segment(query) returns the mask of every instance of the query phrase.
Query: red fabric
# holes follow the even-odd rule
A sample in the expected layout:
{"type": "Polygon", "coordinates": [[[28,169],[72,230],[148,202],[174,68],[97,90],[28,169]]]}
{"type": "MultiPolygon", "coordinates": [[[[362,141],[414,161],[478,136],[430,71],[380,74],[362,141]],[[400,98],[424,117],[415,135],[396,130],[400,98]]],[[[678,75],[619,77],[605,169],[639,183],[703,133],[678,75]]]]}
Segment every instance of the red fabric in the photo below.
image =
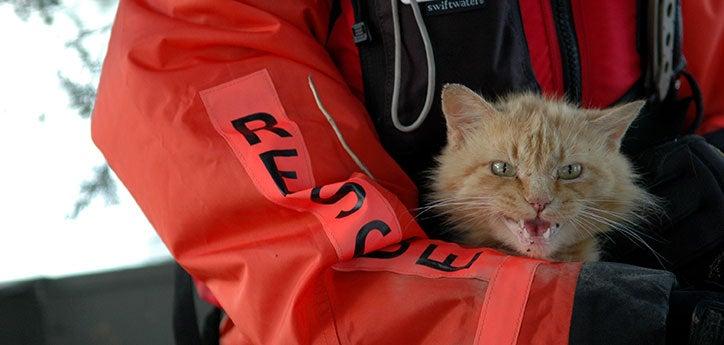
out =
{"type": "Polygon", "coordinates": [[[580,0],[572,0],[571,3],[577,37],[581,67],[582,97],[582,105],[588,107],[607,107],[620,98],[629,90],[640,77],[641,71],[640,57],[636,45],[637,19],[637,2],[628,0],[590,1],[580,0]]]}
{"type": "MultiPolygon", "coordinates": [[[[722,82],[724,78],[724,22],[724,2],[717,0],[682,0],[682,7],[684,30],[683,49],[688,65],[687,69],[692,73],[701,87],[704,104],[704,121],[698,132],[702,134],[715,131],[724,128],[724,86],[722,82]]],[[[686,83],[682,79],[682,85],[686,83]]]]}
{"type": "MultiPolygon", "coordinates": [[[[517,343],[520,328],[535,272],[540,262],[508,256],[500,259],[490,281],[486,292],[486,296],[479,320],[479,325],[475,340],[475,344],[489,344],[493,343],[506,344],[512,344],[517,343]],[[506,273],[506,271],[516,272],[514,274],[506,273]]],[[[555,343],[564,345],[568,342],[556,342],[555,343]]]]}
{"type": "Polygon", "coordinates": [[[545,345],[557,343],[567,344],[569,335],[567,331],[570,326],[573,305],[573,301],[570,297],[570,291],[574,291],[581,266],[576,264],[562,263],[555,265],[539,265],[531,286],[529,298],[519,335],[517,345],[545,345]]]}
{"type": "Polygon", "coordinates": [[[453,244],[436,241],[430,243],[415,241],[405,245],[394,246],[385,251],[398,255],[388,259],[362,258],[335,265],[334,286],[327,287],[331,291],[349,291],[368,278],[376,277],[379,288],[369,292],[355,290],[364,296],[346,301],[332,293],[333,305],[342,304],[344,313],[334,315],[338,323],[354,332],[364,332],[365,336],[346,343],[390,344],[551,344],[567,344],[573,301],[572,297],[581,265],[576,263],[556,264],[504,255],[489,249],[463,249],[453,244]],[[419,264],[426,252],[431,253],[430,258],[442,262],[452,254],[454,266],[471,266],[452,272],[441,272],[419,264]],[[430,299],[418,295],[428,283],[436,286],[439,298],[433,306],[430,299]],[[364,293],[374,293],[381,297],[387,296],[385,305],[365,306],[364,293]],[[409,301],[419,304],[416,313],[410,313],[409,301]],[[469,305],[479,312],[472,314],[462,306],[469,305]],[[412,320],[401,328],[398,319],[412,320]],[[372,325],[368,327],[355,327],[355,324],[372,325]],[[374,273],[360,275],[360,271],[374,273]],[[445,316],[443,320],[437,319],[441,314],[445,316]],[[340,272],[350,272],[346,276],[340,272]]]}
{"type": "Polygon", "coordinates": [[[220,303],[219,302],[208,287],[200,281],[194,279],[194,285],[197,293],[200,298],[213,306],[220,307],[220,303]]]}
{"type": "Polygon", "coordinates": [[[533,71],[540,86],[543,94],[557,98],[564,95],[564,87],[561,56],[557,33],[552,14],[551,5],[549,0],[519,0],[519,5],[533,71]]]}
{"type": "MultiPolygon", "coordinates": [[[[249,176],[266,199],[282,207],[313,214],[321,226],[339,258],[350,260],[358,247],[357,232],[347,229],[363,229],[372,220],[388,225],[390,232],[379,236],[383,229],[376,228],[363,244],[368,248],[380,249],[399,242],[404,238],[396,216],[411,224],[407,236],[423,237],[424,233],[414,223],[403,205],[398,205],[396,198],[385,195],[381,188],[365,175],[355,173],[343,182],[332,183],[319,190],[319,198],[330,199],[346,185],[355,186],[365,191],[364,196],[347,193],[330,207],[328,203],[314,202],[310,196],[310,189],[319,185],[314,180],[308,147],[297,124],[290,120],[278,98],[274,84],[266,69],[201,92],[201,97],[214,127],[225,139],[249,176]],[[266,114],[268,119],[273,119],[273,130],[267,129],[271,120],[262,121],[251,115],[244,117],[239,114],[266,114]],[[276,172],[293,172],[293,176],[284,176],[275,180],[269,176],[276,172]],[[264,154],[276,151],[280,153],[263,160],[264,154]],[[239,124],[234,124],[235,119],[255,119],[239,124]],[[241,132],[236,127],[246,127],[254,132],[241,132]],[[388,202],[387,197],[392,197],[392,203],[388,202]],[[281,156],[282,150],[289,153],[281,156]],[[275,164],[274,168],[270,169],[270,164],[275,164]],[[360,207],[354,207],[360,202],[360,207]]],[[[334,162],[326,161],[319,164],[328,164],[334,162]]],[[[328,144],[337,145],[333,140],[328,144]]]]}
{"type": "Polygon", "coordinates": [[[333,315],[338,328],[343,330],[339,335],[341,344],[388,344],[392,345],[409,344],[473,344],[477,322],[477,312],[482,306],[487,285],[486,280],[446,278],[430,279],[381,271],[373,272],[334,272],[329,282],[334,288],[330,290],[331,303],[335,306],[333,315]],[[374,281],[374,288],[360,289],[360,284],[374,281]],[[436,298],[429,298],[420,292],[437,295],[436,298]],[[356,296],[351,299],[347,291],[354,291],[356,296]],[[373,299],[379,303],[370,304],[373,299]],[[410,304],[415,304],[416,308],[411,308],[410,304]]]}
{"type": "MultiPolygon", "coordinates": [[[[417,201],[415,186],[387,154],[376,139],[369,117],[324,47],[330,7],[326,1],[138,0],[121,0],[102,74],[92,122],[93,138],[178,262],[194,277],[209,288],[229,317],[223,326],[225,344],[339,344],[472,343],[485,337],[480,328],[507,336],[490,342],[508,344],[516,338],[521,325],[479,323],[482,305],[487,301],[497,313],[506,313],[499,298],[510,300],[511,319],[527,318],[530,308],[547,297],[536,292],[536,277],[541,266],[563,271],[561,266],[528,259],[510,259],[489,249],[470,249],[427,239],[408,212],[417,201]],[[333,116],[346,140],[375,178],[364,176],[342,146],[319,109],[306,82],[311,74],[324,104],[333,116]],[[409,240],[384,249],[390,258],[358,257],[404,239],[409,240]],[[364,191],[335,195],[351,184],[364,191]],[[499,266],[500,260],[517,264],[499,266]]],[[[562,295],[572,301],[576,277],[565,274],[551,278],[568,288],[562,295]]],[[[568,332],[565,322],[557,335],[563,340],[568,332]]],[[[540,316],[527,319],[534,323],[549,322],[540,316]]]]}
{"type": "MultiPolygon", "coordinates": [[[[578,43],[581,72],[582,104],[587,107],[607,107],[624,95],[640,77],[640,60],[636,45],[637,19],[636,2],[626,0],[604,1],[594,1],[572,0],[571,3],[578,43]]],[[[532,66],[537,80],[544,94],[559,97],[565,92],[560,48],[550,2],[546,0],[518,0],[532,66]]]]}

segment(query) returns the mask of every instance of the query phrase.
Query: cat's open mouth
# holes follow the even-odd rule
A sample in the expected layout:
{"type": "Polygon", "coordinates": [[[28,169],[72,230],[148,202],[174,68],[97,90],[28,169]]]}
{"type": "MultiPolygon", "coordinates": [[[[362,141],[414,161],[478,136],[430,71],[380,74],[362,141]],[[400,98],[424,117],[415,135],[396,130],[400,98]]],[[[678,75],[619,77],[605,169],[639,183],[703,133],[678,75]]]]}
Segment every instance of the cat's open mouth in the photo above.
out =
{"type": "Polygon", "coordinates": [[[517,221],[505,216],[505,224],[508,228],[518,239],[520,243],[520,247],[526,249],[524,254],[538,257],[546,254],[542,252],[546,252],[552,236],[554,236],[561,226],[557,223],[552,223],[546,220],[539,218],[524,220],[522,219],[517,221]]]}

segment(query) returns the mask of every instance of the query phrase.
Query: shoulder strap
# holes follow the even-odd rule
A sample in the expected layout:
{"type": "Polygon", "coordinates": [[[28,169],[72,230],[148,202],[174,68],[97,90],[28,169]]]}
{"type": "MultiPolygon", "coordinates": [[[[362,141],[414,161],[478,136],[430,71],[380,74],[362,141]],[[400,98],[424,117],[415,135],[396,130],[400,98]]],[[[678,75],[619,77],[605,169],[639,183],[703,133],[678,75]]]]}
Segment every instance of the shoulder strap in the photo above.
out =
{"type": "Polygon", "coordinates": [[[173,327],[175,343],[178,345],[218,345],[220,340],[219,326],[221,321],[222,311],[218,308],[214,308],[205,318],[202,332],[199,331],[197,314],[195,304],[193,282],[191,276],[177,263],[175,267],[174,284],[173,309],[173,327]]]}
{"type": "Polygon", "coordinates": [[[176,264],[174,278],[173,313],[173,328],[175,341],[177,345],[201,345],[201,339],[197,323],[197,318],[193,295],[193,283],[190,276],[180,265],[176,264]]]}

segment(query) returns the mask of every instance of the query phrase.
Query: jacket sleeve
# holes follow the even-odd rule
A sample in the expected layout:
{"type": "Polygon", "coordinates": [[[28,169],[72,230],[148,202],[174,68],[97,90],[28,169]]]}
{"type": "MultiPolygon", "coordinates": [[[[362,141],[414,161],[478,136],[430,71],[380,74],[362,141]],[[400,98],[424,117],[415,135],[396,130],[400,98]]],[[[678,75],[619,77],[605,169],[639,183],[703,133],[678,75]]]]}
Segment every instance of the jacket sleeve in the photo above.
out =
{"type": "MultiPolygon", "coordinates": [[[[436,343],[472,343],[477,334],[485,287],[494,285],[488,276],[507,277],[500,271],[510,266],[508,277],[496,291],[507,294],[516,291],[523,306],[529,289],[548,288],[543,282],[558,281],[554,273],[537,285],[531,276],[540,263],[428,240],[407,211],[416,203],[416,188],[380,146],[363,106],[350,90],[320,42],[326,39],[330,6],[329,1],[121,0],[104,65],[92,122],[93,139],[174,256],[191,275],[208,286],[236,327],[237,342],[259,344],[319,343],[357,343],[399,337],[405,341],[436,343]],[[323,106],[332,114],[343,137],[372,175],[364,175],[335,135],[310,90],[308,76],[314,78],[323,106]],[[361,333],[359,322],[375,325],[361,333]],[[402,320],[414,320],[411,327],[402,326],[402,320]],[[391,245],[393,250],[370,254],[391,245]],[[403,303],[410,297],[420,303],[403,303]],[[529,283],[517,284],[517,276],[529,283]],[[369,310],[376,303],[383,309],[369,310]]],[[[551,266],[549,272],[568,271],[555,289],[563,302],[545,311],[568,321],[578,265],[551,266]]],[[[489,305],[492,312],[509,308],[508,302],[489,305]]],[[[522,317],[523,308],[511,318],[522,317]]]]}
{"type": "MultiPolygon", "coordinates": [[[[394,210],[380,217],[397,222],[397,212],[406,209],[386,188],[412,206],[417,198],[414,186],[379,145],[362,104],[352,94],[322,45],[328,27],[329,1],[320,1],[124,0],[120,2],[104,67],[92,123],[92,136],[111,166],[132,194],[177,261],[196,278],[207,284],[235,324],[242,325],[251,342],[270,344],[273,337],[299,338],[292,330],[281,330],[307,321],[298,312],[310,310],[311,292],[320,272],[342,258],[354,256],[354,247],[333,242],[348,240],[347,234],[331,234],[324,213],[354,209],[356,194],[344,194],[338,183],[367,187],[364,208],[344,219],[347,223],[334,229],[354,235],[360,229],[350,227],[368,219],[376,210],[365,207],[373,199],[394,210]],[[336,117],[337,124],[352,148],[376,179],[351,175],[360,170],[345,151],[314,101],[306,78],[313,76],[325,107],[336,117]],[[249,127],[249,133],[268,149],[278,139],[279,149],[239,153],[238,142],[225,140],[227,126],[234,130],[233,125],[249,127]],[[297,157],[263,156],[278,168],[268,170],[261,157],[265,151],[273,152],[296,149],[297,157]],[[308,202],[313,187],[329,185],[318,193],[326,204],[308,202]],[[255,130],[273,120],[280,131],[292,135],[279,137],[274,131],[255,130]],[[298,175],[273,180],[288,170],[298,175]],[[244,116],[265,113],[274,117],[250,118],[244,116]],[[223,114],[225,105],[238,108],[223,114]],[[335,195],[342,196],[338,203],[330,203],[335,195]],[[220,123],[226,115],[233,117],[228,123],[220,123]],[[296,203],[281,201],[285,194],[296,203]]],[[[367,252],[403,239],[399,227],[389,240],[367,245],[367,252]]],[[[239,130],[233,134],[250,146],[239,130]]],[[[406,233],[422,235],[416,227],[406,233]]]]}

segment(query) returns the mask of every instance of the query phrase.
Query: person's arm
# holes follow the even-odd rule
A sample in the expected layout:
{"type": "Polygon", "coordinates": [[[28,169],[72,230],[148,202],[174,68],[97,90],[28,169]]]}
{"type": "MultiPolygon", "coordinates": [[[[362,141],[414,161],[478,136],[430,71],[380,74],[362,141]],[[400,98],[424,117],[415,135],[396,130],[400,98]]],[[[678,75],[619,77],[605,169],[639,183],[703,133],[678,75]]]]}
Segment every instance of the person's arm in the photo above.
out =
{"type": "MultiPolygon", "coordinates": [[[[580,285],[581,264],[547,262],[503,255],[489,249],[469,248],[427,239],[407,210],[415,205],[416,189],[379,143],[364,107],[350,90],[320,42],[326,39],[330,6],[329,1],[121,0],[102,74],[92,121],[93,139],[175,257],[192,276],[208,286],[234,325],[228,341],[246,344],[409,344],[496,344],[567,344],[577,284],[595,293],[604,285],[580,285]],[[314,79],[322,103],[331,113],[350,148],[369,171],[368,177],[345,149],[318,106],[308,84],[309,75],[314,79]]],[[[662,307],[668,296],[665,284],[638,282],[626,286],[637,292],[650,285],[662,293],[651,293],[651,305],[662,307]]],[[[659,326],[665,317],[642,308],[624,312],[632,318],[645,314],[659,326]]],[[[657,330],[650,327],[631,332],[631,336],[646,337],[657,330]]],[[[585,322],[578,331],[587,331],[590,325],[585,322]]]]}
{"type": "Polygon", "coordinates": [[[363,247],[365,253],[400,241],[404,237],[399,224],[407,225],[404,238],[412,234],[424,236],[391,190],[411,207],[417,198],[414,186],[379,145],[362,104],[353,96],[320,43],[325,41],[330,4],[326,1],[149,1],[125,0],[120,3],[103,72],[92,123],[93,138],[120,179],[126,185],[176,259],[196,278],[205,281],[233,321],[256,343],[268,343],[273,337],[291,337],[296,322],[305,319],[293,311],[308,310],[321,272],[343,258],[352,258],[359,229],[374,221],[363,247]],[[313,76],[326,108],[336,116],[336,123],[350,145],[376,179],[353,174],[360,170],[342,146],[317,106],[308,85],[308,76],[313,76]],[[315,201],[311,189],[324,185],[315,201]],[[349,211],[345,217],[336,218],[340,211],[349,211]],[[379,228],[389,222],[390,232],[379,228]]]}

